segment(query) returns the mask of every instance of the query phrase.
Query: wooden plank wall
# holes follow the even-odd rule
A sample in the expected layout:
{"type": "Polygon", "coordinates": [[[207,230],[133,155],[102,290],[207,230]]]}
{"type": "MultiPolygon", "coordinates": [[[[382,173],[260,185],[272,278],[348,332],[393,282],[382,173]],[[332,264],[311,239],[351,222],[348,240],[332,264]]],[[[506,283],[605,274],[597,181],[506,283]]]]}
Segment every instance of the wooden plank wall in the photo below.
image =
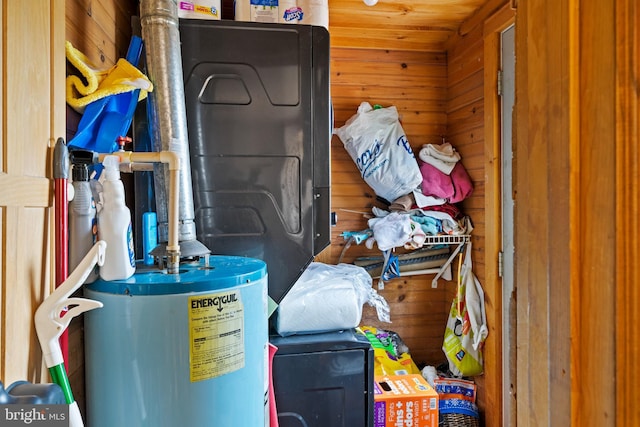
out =
{"type": "Polygon", "coordinates": [[[553,1],[541,1],[534,6],[521,1],[517,22],[520,36],[516,36],[518,105],[517,140],[522,150],[517,156],[520,173],[516,176],[522,204],[517,216],[520,261],[517,265],[518,295],[518,425],[630,426],[639,424],[640,412],[637,403],[637,371],[634,364],[638,357],[637,304],[638,260],[638,107],[639,9],[635,0],[578,0],[565,4],[553,1]],[[595,371],[612,373],[603,377],[591,375],[595,371]]]}
{"type": "Polygon", "coordinates": [[[131,16],[138,15],[137,0],[104,0],[100,1],[86,0],[66,0],[65,4],[66,24],[66,39],[82,52],[99,67],[109,68],[121,57],[125,57],[131,35],[131,16]]]}
{"type": "MultiPolygon", "coordinates": [[[[465,34],[452,39],[443,52],[336,48],[331,49],[332,96],[335,113],[335,126],[340,127],[354,113],[360,101],[397,106],[401,114],[402,125],[415,152],[424,143],[440,143],[444,138],[460,152],[462,160],[474,183],[474,194],[460,205],[473,222],[473,251],[474,271],[487,291],[487,311],[491,332],[487,345],[485,365],[486,375],[475,378],[480,387],[479,404],[488,426],[501,424],[500,342],[501,326],[499,288],[497,283],[485,283],[485,182],[484,87],[484,22],[504,9],[505,1],[496,0],[490,2],[464,25],[465,34]],[[422,71],[415,67],[411,58],[417,58],[422,71]]],[[[417,364],[438,364],[444,360],[441,348],[444,329],[454,288],[453,283],[441,283],[438,289],[430,289],[429,282],[432,276],[410,276],[389,281],[381,293],[390,303],[393,323],[387,326],[376,321],[375,312],[366,306],[362,322],[395,330],[407,343],[417,364]]],[[[341,231],[367,228],[363,212],[368,213],[376,203],[374,194],[357,173],[355,165],[335,135],[332,141],[332,209],[338,213],[338,223],[332,234],[331,254],[327,262],[337,262],[344,245],[341,231]]],[[[372,251],[353,245],[346,253],[343,261],[350,262],[357,256],[370,255],[372,251]]],[[[347,44],[341,38],[341,46],[347,44]]]]}
{"type": "MultiPolygon", "coordinates": [[[[331,91],[335,117],[334,124],[336,128],[341,127],[356,111],[361,102],[397,107],[403,128],[415,152],[425,143],[441,143],[446,133],[447,116],[445,110],[447,91],[446,52],[331,48],[331,91]]],[[[379,323],[372,307],[365,306],[362,323],[396,331],[407,344],[416,363],[436,365],[445,360],[441,347],[452,294],[453,286],[442,281],[436,290],[431,287],[431,276],[420,275],[403,277],[388,281],[380,294],[390,303],[392,324],[379,323]]],[[[328,256],[324,255],[318,259],[331,263],[338,263],[346,241],[340,234],[344,231],[359,231],[367,228],[367,218],[373,206],[385,207],[376,201],[374,193],[362,179],[354,163],[338,137],[333,136],[331,148],[332,211],[337,213],[338,221],[332,232],[332,241],[328,256]]],[[[343,262],[351,262],[358,256],[375,256],[380,254],[376,247],[370,251],[363,245],[354,244],[344,254],[343,262]]]]}
{"type": "MultiPolygon", "coordinates": [[[[460,153],[466,168],[474,183],[474,192],[470,197],[461,203],[464,211],[471,217],[474,228],[472,235],[473,258],[474,271],[483,287],[488,288],[485,279],[485,219],[484,215],[485,191],[484,173],[485,175],[484,152],[485,137],[484,132],[484,56],[482,26],[477,26],[473,31],[451,42],[448,52],[448,94],[446,108],[448,122],[447,139],[460,153]]],[[[495,317],[491,311],[497,309],[490,299],[486,298],[486,310],[488,314],[488,323],[490,327],[489,344],[495,339],[495,317]]],[[[485,376],[480,376],[473,379],[479,384],[479,406],[484,410],[486,406],[485,402],[487,395],[484,386],[485,376]]],[[[496,361],[486,356],[485,361],[485,369],[493,373],[496,361]]]]}
{"type": "Polygon", "coordinates": [[[502,359],[502,301],[501,288],[497,274],[497,249],[501,245],[497,235],[499,219],[486,217],[487,211],[498,214],[493,207],[500,201],[499,177],[494,177],[490,172],[491,163],[497,161],[494,146],[500,147],[493,130],[486,130],[487,121],[498,122],[498,118],[493,117],[498,110],[492,99],[487,99],[487,94],[495,93],[497,76],[487,76],[487,69],[498,69],[498,52],[484,51],[489,37],[494,38],[495,26],[504,28],[508,21],[513,19],[514,12],[504,0],[494,0],[486,3],[480,10],[461,26],[461,30],[447,42],[448,65],[447,104],[447,139],[460,152],[465,166],[474,183],[474,193],[460,204],[463,210],[473,220],[472,245],[473,270],[484,289],[489,335],[484,346],[484,374],[473,379],[479,386],[478,403],[486,425],[500,425],[502,421],[502,385],[501,381],[502,359]],[[484,60],[491,60],[492,64],[486,64],[484,60]]]}
{"type": "MultiPolygon", "coordinates": [[[[466,168],[474,183],[474,192],[468,199],[462,202],[463,210],[471,217],[474,228],[472,235],[472,255],[474,271],[482,285],[486,290],[485,273],[485,232],[484,203],[485,199],[484,164],[484,146],[485,142],[484,127],[484,54],[481,28],[477,28],[449,48],[448,75],[448,97],[447,101],[448,129],[447,136],[450,143],[460,152],[466,168]]],[[[484,376],[473,378],[479,385],[479,406],[484,410],[486,395],[484,388],[484,376]]],[[[495,339],[495,316],[487,316],[490,327],[489,342],[495,339]]],[[[485,357],[485,370],[493,371],[495,360],[485,357]]],[[[486,310],[489,315],[495,308],[490,299],[485,298],[486,310]]]]}
{"type": "Polygon", "coordinates": [[[640,219],[638,215],[640,204],[640,101],[637,92],[637,83],[640,79],[640,6],[635,0],[624,0],[616,2],[616,101],[616,175],[615,182],[624,182],[629,184],[616,186],[616,199],[624,203],[623,208],[617,209],[617,224],[624,224],[626,232],[618,236],[616,250],[616,282],[618,286],[616,292],[616,380],[616,426],[640,425],[640,407],[636,403],[640,397],[640,392],[636,386],[640,381],[640,373],[634,366],[640,354],[640,333],[636,327],[640,322],[640,313],[637,309],[637,303],[640,299],[640,290],[636,284],[640,275],[640,266],[637,261],[640,257],[640,242],[637,238],[640,233],[640,219]]]}
{"type": "Polygon", "coordinates": [[[523,168],[517,182],[528,197],[518,218],[523,245],[522,264],[518,265],[518,283],[526,298],[518,314],[518,424],[523,426],[549,424],[591,426],[638,425],[639,415],[636,386],[637,373],[632,364],[638,355],[637,308],[638,150],[638,14],[637,1],[614,1],[578,0],[565,5],[543,0],[533,8],[524,1],[518,21],[524,30],[516,45],[520,60],[517,70],[520,75],[517,137],[525,151],[518,156],[523,168]],[[603,377],[592,377],[593,370],[613,373],[603,377]],[[594,37],[596,27],[601,37],[594,37]]]}

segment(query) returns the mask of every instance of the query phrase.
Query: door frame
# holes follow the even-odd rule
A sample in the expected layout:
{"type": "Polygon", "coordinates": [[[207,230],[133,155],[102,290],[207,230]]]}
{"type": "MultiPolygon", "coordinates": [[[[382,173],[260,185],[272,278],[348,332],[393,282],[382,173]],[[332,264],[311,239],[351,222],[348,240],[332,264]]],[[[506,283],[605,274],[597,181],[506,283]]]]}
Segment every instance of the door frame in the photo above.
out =
{"type": "MultiPolygon", "coordinates": [[[[486,376],[486,389],[503,391],[502,378],[503,350],[502,329],[505,320],[502,316],[502,280],[499,273],[498,259],[502,244],[502,204],[501,200],[502,188],[501,176],[502,172],[501,151],[501,101],[498,92],[498,73],[501,62],[501,35],[504,30],[515,24],[516,12],[511,3],[507,3],[484,23],[483,35],[484,43],[484,89],[485,177],[485,270],[486,297],[492,299],[495,310],[495,325],[492,329],[493,339],[486,344],[493,348],[485,348],[485,355],[496,360],[492,364],[501,370],[494,375],[486,376]]],[[[486,408],[485,421],[487,425],[503,425],[504,416],[502,399],[495,399],[496,407],[486,408]]],[[[510,419],[514,419],[515,405],[512,401],[510,419]]],[[[515,331],[515,322],[510,327],[515,331]]]]}

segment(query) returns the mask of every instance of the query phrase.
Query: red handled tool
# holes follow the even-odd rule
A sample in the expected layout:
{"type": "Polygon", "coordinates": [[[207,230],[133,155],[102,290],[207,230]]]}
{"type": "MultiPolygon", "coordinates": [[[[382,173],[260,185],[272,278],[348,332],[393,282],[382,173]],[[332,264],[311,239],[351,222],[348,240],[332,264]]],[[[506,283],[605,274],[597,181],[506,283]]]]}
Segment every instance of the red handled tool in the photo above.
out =
{"type": "MultiPolygon", "coordinates": [[[[57,289],[67,278],[68,274],[68,195],[67,190],[69,167],[69,158],[67,146],[63,138],[58,138],[54,150],[54,160],[53,171],[55,194],[55,255],[56,259],[55,272],[55,285],[57,289]]],[[[68,335],[66,329],[60,337],[60,346],[64,360],[68,361],[68,335]]]]}

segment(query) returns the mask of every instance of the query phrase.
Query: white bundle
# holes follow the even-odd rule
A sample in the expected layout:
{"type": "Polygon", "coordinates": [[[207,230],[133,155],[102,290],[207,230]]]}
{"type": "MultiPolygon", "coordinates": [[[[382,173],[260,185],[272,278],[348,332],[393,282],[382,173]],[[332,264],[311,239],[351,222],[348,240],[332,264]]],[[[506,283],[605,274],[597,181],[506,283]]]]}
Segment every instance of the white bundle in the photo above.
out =
{"type": "Polygon", "coordinates": [[[362,306],[366,302],[375,307],[378,313],[379,320],[389,322],[389,308],[387,303],[372,287],[372,281],[371,277],[364,268],[350,264],[330,265],[316,262],[312,262],[281,301],[278,310],[276,325],[277,332],[282,336],[340,330],[354,328],[359,325],[362,314],[362,306]]]}

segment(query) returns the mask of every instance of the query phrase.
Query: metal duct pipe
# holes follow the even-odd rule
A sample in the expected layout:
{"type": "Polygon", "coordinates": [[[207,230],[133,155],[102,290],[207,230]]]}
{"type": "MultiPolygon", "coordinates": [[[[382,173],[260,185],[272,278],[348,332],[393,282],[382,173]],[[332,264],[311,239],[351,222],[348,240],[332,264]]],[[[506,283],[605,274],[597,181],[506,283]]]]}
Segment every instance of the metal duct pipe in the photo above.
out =
{"type": "MultiPolygon", "coordinates": [[[[178,25],[177,0],[140,0],[140,18],[142,37],[145,43],[147,72],[154,85],[154,91],[148,94],[150,101],[148,105],[150,132],[153,149],[157,151],[173,151],[179,155],[181,163],[179,193],[179,222],[178,231],[183,256],[207,255],[210,251],[196,240],[196,233],[189,149],[180,42],[178,25]]],[[[167,184],[169,180],[169,169],[165,164],[154,166],[154,178],[159,239],[161,245],[168,241],[167,184]]],[[[152,254],[159,255],[155,249],[152,254]]]]}

